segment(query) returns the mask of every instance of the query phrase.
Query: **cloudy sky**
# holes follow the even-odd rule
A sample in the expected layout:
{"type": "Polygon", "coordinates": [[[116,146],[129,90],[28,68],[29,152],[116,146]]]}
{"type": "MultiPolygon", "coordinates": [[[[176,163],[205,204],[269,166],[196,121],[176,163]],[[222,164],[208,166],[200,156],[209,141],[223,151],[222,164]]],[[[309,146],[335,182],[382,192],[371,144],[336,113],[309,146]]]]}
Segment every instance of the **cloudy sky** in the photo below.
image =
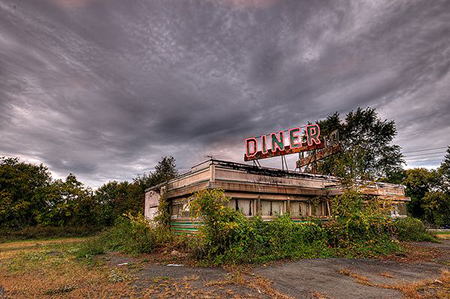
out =
{"type": "Polygon", "coordinates": [[[245,137],[267,133],[323,118],[338,110],[342,115],[358,107],[375,107],[383,119],[395,119],[399,133],[394,142],[403,147],[409,166],[438,166],[450,141],[450,1],[387,1],[215,0],[152,0],[142,1],[76,0],[18,1],[0,0],[0,155],[20,157],[28,161],[47,164],[56,177],[63,177],[72,171],[81,180],[94,187],[108,180],[129,180],[136,174],[151,170],[162,156],[173,154],[180,169],[185,170],[209,156],[242,162],[245,137]],[[431,147],[433,151],[416,152],[431,147]]]}

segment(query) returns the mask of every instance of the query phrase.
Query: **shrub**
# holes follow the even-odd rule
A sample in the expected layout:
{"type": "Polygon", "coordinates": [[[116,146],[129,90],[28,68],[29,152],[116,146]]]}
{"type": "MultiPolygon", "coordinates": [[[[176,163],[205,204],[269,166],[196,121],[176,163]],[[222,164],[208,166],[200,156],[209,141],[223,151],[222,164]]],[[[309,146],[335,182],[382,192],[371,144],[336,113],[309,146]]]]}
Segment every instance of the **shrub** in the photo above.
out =
{"type": "Polygon", "coordinates": [[[82,244],[77,254],[77,258],[82,258],[91,259],[94,255],[103,253],[110,250],[117,250],[129,254],[149,253],[156,249],[172,242],[173,238],[170,230],[162,227],[157,227],[152,223],[147,220],[141,215],[136,217],[129,214],[128,215],[118,218],[114,226],[93,239],[88,240],[82,244]]]}
{"type": "Polygon", "coordinates": [[[109,249],[114,250],[118,250],[130,254],[149,253],[158,247],[171,241],[172,236],[169,229],[164,229],[160,227],[156,228],[154,224],[145,219],[143,215],[135,216],[128,215],[125,217],[120,217],[114,226],[109,230],[105,236],[109,245],[109,249]]]}
{"type": "Polygon", "coordinates": [[[332,203],[333,215],[333,219],[325,223],[323,227],[329,246],[335,248],[345,256],[352,257],[368,257],[391,253],[400,249],[400,245],[392,239],[393,235],[392,220],[389,216],[391,205],[388,200],[362,194],[354,190],[348,190],[341,195],[334,198],[332,203]]]}
{"type": "Polygon", "coordinates": [[[76,256],[78,259],[82,259],[88,262],[89,263],[91,263],[94,256],[100,254],[104,253],[107,249],[107,244],[105,244],[103,236],[96,236],[82,243],[78,249],[76,251],[76,256]]]}
{"type": "Polygon", "coordinates": [[[390,201],[376,197],[364,195],[354,190],[347,190],[342,195],[334,197],[332,204],[333,213],[335,224],[335,232],[341,241],[356,240],[366,240],[390,233],[391,221],[389,214],[391,207],[390,201]]]}
{"type": "Polygon", "coordinates": [[[297,224],[287,215],[279,217],[274,222],[265,222],[259,217],[247,218],[240,212],[226,206],[228,200],[221,190],[203,190],[193,196],[190,205],[193,217],[201,217],[205,223],[199,230],[199,236],[195,239],[194,248],[195,256],[215,264],[230,263],[244,263],[263,262],[276,259],[306,257],[330,256],[323,229],[314,223],[307,223],[297,224]]]}
{"type": "Polygon", "coordinates": [[[394,223],[395,231],[399,240],[404,241],[422,241],[437,242],[436,238],[427,231],[425,226],[421,220],[412,217],[403,218],[397,219],[394,223]]]}

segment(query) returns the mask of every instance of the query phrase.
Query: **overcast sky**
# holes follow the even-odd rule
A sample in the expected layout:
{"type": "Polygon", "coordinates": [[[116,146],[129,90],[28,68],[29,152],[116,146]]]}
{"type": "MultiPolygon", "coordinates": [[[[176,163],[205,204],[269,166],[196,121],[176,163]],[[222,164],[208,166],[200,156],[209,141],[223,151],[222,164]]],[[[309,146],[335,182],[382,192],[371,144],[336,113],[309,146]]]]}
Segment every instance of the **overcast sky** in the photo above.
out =
{"type": "MultiPolygon", "coordinates": [[[[0,155],[20,157],[28,161],[46,164],[56,177],[65,177],[70,171],[88,185],[95,187],[109,180],[129,180],[138,173],[151,170],[162,156],[173,155],[180,169],[186,170],[209,155],[242,163],[244,151],[243,140],[247,137],[271,132],[323,118],[338,110],[342,115],[358,107],[375,107],[383,119],[395,120],[399,132],[395,141],[406,153],[421,149],[438,148],[423,155],[409,153],[408,166],[438,167],[450,141],[450,1],[359,1],[205,0],[152,0],[142,1],[76,0],[18,1],[0,0],[0,155]]],[[[264,165],[280,164],[278,157],[264,165]]]]}

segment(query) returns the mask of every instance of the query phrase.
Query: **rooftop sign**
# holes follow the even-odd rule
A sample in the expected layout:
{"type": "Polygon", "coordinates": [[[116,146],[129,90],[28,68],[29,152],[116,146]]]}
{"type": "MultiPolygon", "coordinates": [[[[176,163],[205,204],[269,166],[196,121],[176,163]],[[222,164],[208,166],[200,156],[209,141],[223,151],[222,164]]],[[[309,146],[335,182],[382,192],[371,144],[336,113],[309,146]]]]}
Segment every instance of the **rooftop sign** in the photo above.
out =
{"type": "Polygon", "coordinates": [[[301,127],[295,127],[285,131],[281,131],[259,136],[259,141],[257,137],[250,137],[245,140],[245,147],[246,151],[244,156],[244,160],[247,161],[262,159],[307,151],[324,148],[324,145],[320,138],[320,128],[318,124],[306,125],[302,133],[301,127]],[[305,136],[306,142],[303,142],[304,138],[305,136]]]}

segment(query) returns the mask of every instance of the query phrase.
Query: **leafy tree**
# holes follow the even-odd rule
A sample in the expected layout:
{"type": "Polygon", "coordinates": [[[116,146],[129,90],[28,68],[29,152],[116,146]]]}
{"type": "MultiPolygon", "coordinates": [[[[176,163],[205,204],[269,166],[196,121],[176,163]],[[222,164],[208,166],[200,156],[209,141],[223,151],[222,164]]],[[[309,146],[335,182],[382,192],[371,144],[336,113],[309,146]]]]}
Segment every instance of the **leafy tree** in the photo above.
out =
{"type": "Polygon", "coordinates": [[[141,211],[142,207],[141,201],[136,199],[139,195],[140,190],[139,185],[135,183],[111,181],[105,184],[95,191],[95,200],[98,205],[98,209],[97,214],[99,218],[99,222],[107,226],[112,225],[117,218],[129,212],[136,212],[137,215],[141,211]]]}
{"type": "Polygon", "coordinates": [[[75,224],[79,226],[96,224],[96,218],[93,214],[95,204],[92,198],[90,189],[84,187],[82,183],[77,180],[75,175],[69,174],[65,181],[59,180],[55,180],[52,184],[48,186],[43,195],[44,196],[41,201],[43,204],[40,212],[37,217],[38,223],[42,225],[63,226],[70,224],[75,224]]]}
{"type": "Polygon", "coordinates": [[[175,162],[175,158],[170,156],[166,156],[161,159],[155,167],[155,172],[144,173],[143,175],[139,175],[132,181],[136,182],[144,189],[154,186],[167,181],[174,178],[178,175],[178,171],[177,171],[175,162]]]}
{"type": "Polygon", "coordinates": [[[339,113],[337,112],[323,120],[318,122],[321,128],[321,136],[328,136],[333,130],[338,130],[339,134],[341,148],[340,152],[323,160],[318,163],[318,169],[319,173],[338,176],[343,178],[354,179],[375,180],[387,177],[394,173],[401,171],[403,162],[400,146],[391,144],[397,132],[394,121],[383,120],[379,119],[375,108],[359,108],[355,111],[350,111],[346,116],[345,120],[341,122],[339,113]]]}
{"type": "Polygon", "coordinates": [[[435,225],[440,226],[450,224],[450,184],[449,180],[450,176],[450,147],[446,156],[440,167],[436,170],[429,170],[422,168],[409,169],[405,171],[406,177],[402,182],[406,187],[406,195],[410,197],[412,201],[407,204],[409,214],[413,216],[421,219],[435,225]]]}
{"type": "Polygon", "coordinates": [[[174,178],[178,173],[176,169],[175,160],[173,157],[163,157],[158,163],[155,168],[156,171],[137,175],[134,179],[132,183],[126,182],[117,182],[115,181],[109,182],[100,187],[95,193],[95,199],[101,209],[98,213],[101,222],[107,225],[112,225],[117,217],[121,216],[128,213],[135,215],[143,214],[144,193],[146,189],[174,178]]]}
{"type": "Polygon", "coordinates": [[[37,165],[21,162],[16,158],[12,158],[0,157],[0,226],[15,228],[21,228],[30,225],[38,224],[36,218],[43,204],[44,195],[51,182],[51,176],[48,168],[41,164],[37,165]]]}
{"type": "Polygon", "coordinates": [[[410,197],[412,201],[407,204],[408,212],[414,217],[424,219],[425,214],[424,203],[423,199],[428,192],[435,190],[438,183],[438,177],[436,171],[432,170],[428,170],[424,168],[415,168],[413,169],[409,169],[405,171],[407,178],[402,182],[406,187],[406,195],[410,197]]]}
{"type": "Polygon", "coordinates": [[[440,185],[441,191],[445,192],[450,195],[450,146],[448,146],[446,155],[438,170],[438,171],[440,178],[441,183],[440,185]]]}
{"type": "Polygon", "coordinates": [[[438,191],[434,191],[432,192],[428,192],[423,198],[424,215],[426,220],[430,223],[440,226],[450,224],[450,194],[438,191]]]}

